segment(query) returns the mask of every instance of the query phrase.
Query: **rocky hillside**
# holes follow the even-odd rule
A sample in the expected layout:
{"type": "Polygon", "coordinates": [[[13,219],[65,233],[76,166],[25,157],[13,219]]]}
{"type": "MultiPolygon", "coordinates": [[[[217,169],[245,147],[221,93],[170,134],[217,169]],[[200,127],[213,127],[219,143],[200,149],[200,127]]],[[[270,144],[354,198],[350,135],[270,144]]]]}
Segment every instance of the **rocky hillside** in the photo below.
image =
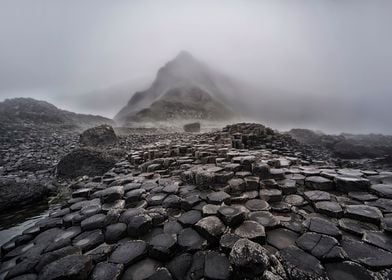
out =
{"type": "Polygon", "coordinates": [[[233,115],[232,111],[236,102],[232,102],[235,96],[238,96],[235,89],[236,87],[232,81],[226,77],[212,70],[207,66],[196,60],[193,56],[186,52],[181,52],[176,58],[169,62],[158,71],[156,78],[149,89],[134,94],[126,106],[121,109],[119,113],[115,116],[115,120],[120,123],[126,123],[131,121],[149,119],[159,119],[162,115],[166,118],[183,118],[185,110],[190,110],[186,117],[196,116],[202,118],[225,118],[233,115]],[[196,97],[192,97],[191,94],[196,94],[196,97]],[[176,108],[175,112],[171,109],[176,108]]]}
{"type": "Polygon", "coordinates": [[[13,99],[7,99],[0,103],[0,122],[1,126],[16,125],[37,125],[41,126],[48,125],[53,125],[67,127],[90,127],[102,124],[113,124],[112,120],[100,116],[94,115],[79,114],[59,109],[55,106],[47,102],[37,100],[30,98],[15,98],[13,99]]]}
{"type": "Polygon", "coordinates": [[[288,132],[293,138],[302,143],[305,144],[329,149],[335,156],[342,158],[351,159],[372,158],[388,156],[392,156],[392,136],[378,134],[358,135],[351,134],[329,135],[306,129],[293,129],[288,132]]]}
{"type": "Polygon", "coordinates": [[[129,120],[140,121],[153,121],[181,119],[194,119],[217,120],[222,120],[231,118],[235,115],[232,110],[229,109],[224,105],[216,100],[208,93],[198,87],[180,87],[178,88],[174,88],[168,91],[161,97],[157,100],[153,102],[149,108],[143,109],[134,115],[128,118],[129,120]]]}

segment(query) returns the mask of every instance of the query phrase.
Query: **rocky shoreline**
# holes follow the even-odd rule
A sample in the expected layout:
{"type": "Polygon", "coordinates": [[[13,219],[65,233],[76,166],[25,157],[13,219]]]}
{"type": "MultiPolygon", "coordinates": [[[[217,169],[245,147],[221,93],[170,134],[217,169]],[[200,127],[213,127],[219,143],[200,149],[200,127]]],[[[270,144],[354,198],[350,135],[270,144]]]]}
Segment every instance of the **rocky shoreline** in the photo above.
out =
{"type": "MultiPolygon", "coordinates": [[[[72,197],[63,203],[62,207],[1,247],[0,279],[223,279],[263,279],[267,280],[298,279],[392,279],[392,172],[380,170],[340,169],[328,154],[315,150],[309,150],[288,136],[277,133],[261,125],[244,123],[228,126],[217,132],[200,134],[178,133],[155,135],[133,135],[120,139],[119,144],[127,154],[102,176],[85,176],[69,186],[72,190],[72,197]]],[[[67,143],[71,150],[75,149],[76,138],[67,143]]]]}

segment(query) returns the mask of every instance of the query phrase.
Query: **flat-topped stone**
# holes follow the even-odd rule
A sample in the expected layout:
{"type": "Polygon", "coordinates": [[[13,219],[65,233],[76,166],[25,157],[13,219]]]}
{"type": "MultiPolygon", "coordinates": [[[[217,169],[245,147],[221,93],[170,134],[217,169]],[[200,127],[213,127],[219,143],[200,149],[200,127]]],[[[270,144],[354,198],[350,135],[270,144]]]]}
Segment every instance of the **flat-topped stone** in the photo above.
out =
{"type": "Polygon", "coordinates": [[[337,190],[339,191],[349,193],[347,192],[364,191],[368,191],[370,186],[370,184],[369,180],[359,177],[340,176],[336,176],[334,180],[335,181],[337,190]]]}
{"type": "Polygon", "coordinates": [[[378,208],[366,205],[348,205],[345,210],[344,215],[349,218],[356,219],[361,221],[373,223],[379,225],[381,220],[383,216],[381,212],[378,208]]]}
{"type": "Polygon", "coordinates": [[[307,200],[311,202],[326,201],[331,200],[331,196],[330,193],[323,191],[313,190],[315,191],[308,191],[304,192],[304,196],[307,200]]]}
{"type": "Polygon", "coordinates": [[[235,229],[234,234],[235,234],[241,238],[246,238],[253,241],[257,242],[264,245],[266,236],[264,227],[255,221],[248,220],[243,222],[240,226],[235,229]]]}
{"type": "Polygon", "coordinates": [[[310,176],[305,178],[305,186],[308,188],[316,190],[329,191],[334,189],[335,187],[333,181],[327,178],[319,176],[310,176]]]}

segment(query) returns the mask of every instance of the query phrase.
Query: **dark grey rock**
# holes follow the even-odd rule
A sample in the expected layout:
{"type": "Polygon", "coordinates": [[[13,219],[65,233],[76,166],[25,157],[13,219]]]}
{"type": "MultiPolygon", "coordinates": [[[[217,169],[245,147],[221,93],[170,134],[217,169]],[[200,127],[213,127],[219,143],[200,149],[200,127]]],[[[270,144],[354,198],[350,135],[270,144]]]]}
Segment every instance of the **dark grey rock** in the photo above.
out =
{"type": "Polygon", "coordinates": [[[223,254],[219,254],[218,252],[212,251],[208,251],[205,257],[204,274],[205,278],[207,279],[222,280],[229,279],[229,278],[231,274],[231,269],[229,261],[227,257],[223,254]]]}
{"type": "Polygon", "coordinates": [[[114,243],[126,236],[127,230],[127,225],[124,223],[114,223],[116,224],[112,224],[107,227],[105,233],[105,241],[110,244],[114,243]]]}
{"type": "Polygon", "coordinates": [[[130,217],[128,220],[127,225],[127,233],[132,237],[136,237],[141,236],[147,233],[152,227],[152,218],[149,216],[145,214],[138,214],[140,215],[130,217]]]}
{"type": "Polygon", "coordinates": [[[349,192],[364,191],[368,191],[370,186],[370,184],[369,180],[362,178],[358,177],[338,176],[336,178],[335,176],[335,181],[337,190],[348,193],[349,192]]]}
{"type": "Polygon", "coordinates": [[[214,243],[218,241],[220,237],[224,232],[226,228],[224,224],[218,217],[214,216],[208,216],[198,221],[195,225],[195,229],[205,238],[210,242],[214,243]]]}
{"type": "Polygon", "coordinates": [[[311,177],[306,177],[305,182],[305,186],[311,189],[325,191],[329,191],[334,189],[335,187],[334,182],[327,178],[319,176],[309,176],[311,177]]]}
{"type": "Polygon", "coordinates": [[[381,212],[378,208],[370,206],[364,205],[348,205],[345,210],[344,215],[345,217],[355,219],[366,222],[373,223],[379,225],[383,216],[381,212]]]}
{"type": "Polygon", "coordinates": [[[251,211],[268,211],[270,208],[270,206],[267,201],[259,199],[251,199],[245,203],[245,207],[249,209],[251,211]]]}
{"type": "Polygon", "coordinates": [[[305,279],[312,280],[327,280],[326,272],[318,259],[309,254],[295,246],[291,246],[282,250],[278,254],[278,259],[280,260],[286,271],[292,280],[301,280],[305,279]]]}
{"type": "Polygon", "coordinates": [[[88,251],[98,246],[99,245],[104,242],[104,238],[103,234],[101,230],[95,230],[91,231],[87,231],[82,233],[76,237],[73,241],[73,245],[78,247],[81,248],[83,252],[88,251]]]}
{"type": "Polygon", "coordinates": [[[91,258],[87,256],[70,255],[60,259],[53,262],[43,268],[39,274],[38,279],[47,280],[63,279],[66,280],[77,280],[88,279],[88,277],[93,268],[91,258]]]}
{"type": "Polygon", "coordinates": [[[268,244],[280,250],[284,249],[290,246],[295,244],[295,242],[299,236],[299,234],[293,231],[286,229],[280,228],[268,232],[267,234],[267,238],[266,240],[268,244]]]}
{"type": "Polygon", "coordinates": [[[362,236],[366,231],[371,230],[378,230],[378,228],[376,225],[355,220],[344,218],[343,218],[339,220],[339,227],[343,230],[355,235],[362,236]]]}
{"type": "Polygon", "coordinates": [[[164,233],[157,235],[153,237],[149,243],[150,247],[149,251],[149,255],[153,258],[163,261],[167,261],[166,260],[171,258],[175,252],[177,246],[176,241],[176,240],[172,235],[164,233]]]}
{"type": "Polygon", "coordinates": [[[103,228],[105,224],[105,219],[106,215],[102,214],[97,214],[95,215],[83,220],[81,223],[81,227],[83,231],[87,231],[97,229],[103,228]]]}
{"type": "Polygon", "coordinates": [[[329,279],[332,280],[374,280],[374,278],[369,271],[362,266],[354,262],[348,261],[343,261],[345,262],[337,263],[329,263],[325,264],[325,268],[329,279]]]}
{"type": "Polygon", "coordinates": [[[315,217],[311,217],[304,221],[304,227],[309,231],[332,236],[338,238],[342,235],[338,228],[334,223],[323,218],[315,217]]]}
{"type": "Polygon", "coordinates": [[[250,278],[262,275],[265,270],[269,267],[270,263],[269,254],[267,250],[260,245],[247,239],[240,239],[236,241],[230,253],[230,262],[234,269],[234,273],[236,277],[243,278],[250,278]]]}
{"type": "Polygon", "coordinates": [[[183,250],[190,251],[202,250],[202,249],[206,248],[207,244],[207,241],[197,232],[191,228],[186,228],[182,230],[181,230],[178,236],[177,240],[178,244],[183,250]]]}
{"type": "Polygon", "coordinates": [[[350,260],[361,263],[362,264],[373,269],[379,269],[389,267],[392,265],[392,253],[366,243],[352,239],[353,238],[343,237],[341,244],[347,255],[350,260]]]}
{"type": "Polygon", "coordinates": [[[331,201],[320,201],[315,203],[314,207],[317,213],[318,212],[334,218],[338,218],[342,217],[343,213],[343,210],[339,203],[331,201]]]}
{"type": "Polygon", "coordinates": [[[121,276],[122,272],[124,268],[124,265],[120,264],[116,264],[107,262],[99,262],[95,267],[93,271],[90,279],[93,280],[119,280],[121,276]]]}
{"type": "Polygon", "coordinates": [[[152,259],[147,258],[147,259],[142,260],[132,265],[127,269],[125,271],[121,279],[126,280],[130,279],[135,280],[147,280],[147,279],[155,274],[160,266],[161,266],[160,263],[152,259]]]}
{"type": "Polygon", "coordinates": [[[147,246],[146,242],[145,242],[141,240],[136,240],[134,241],[129,241],[122,244],[114,250],[109,259],[109,261],[113,263],[122,264],[126,266],[128,266],[140,260],[146,256],[148,247],[147,246]]]}
{"type": "Polygon", "coordinates": [[[339,261],[344,260],[346,256],[344,250],[339,246],[339,242],[334,238],[329,236],[316,233],[304,233],[296,242],[297,246],[302,249],[323,261],[339,261]]]}
{"type": "Polygon", "coordinates": [[[274,215],[267,211],[255,211],[257,212],[252,212],[248,214],[248,218],[260,224],[266,228],[267,229],[271,229],[275,228],[280,225],[280,220],[275,217],[274,215]]]}
{"type": "Polygon", "coordinates": [[[249,221],[244,221],[240,226],[235,229],[234,233],[240,237],[241,238],[245,238],[256,242],[264,245],[266,236],[264,227],[258,223],[257,222],[248,220],[249,221]]]}
{"type": "Polygon", "coordinates": [[[240,224],[244,221],[245,217],[245,212],[235,207],[227,206],[221,206],[218,210],[218,215],[223,222],[228,226],[234,227],[240,224]]]}
{"type": "Polygon", "coordinates": [[[81,145],[88,146],[97,147],[101,146],[114,145],[118,142],[118,139],[113,129],[110,125],[99,125],[101,126],[94,127],[86,130],[81,133],[79,138],[79,142],[81,145]]]}

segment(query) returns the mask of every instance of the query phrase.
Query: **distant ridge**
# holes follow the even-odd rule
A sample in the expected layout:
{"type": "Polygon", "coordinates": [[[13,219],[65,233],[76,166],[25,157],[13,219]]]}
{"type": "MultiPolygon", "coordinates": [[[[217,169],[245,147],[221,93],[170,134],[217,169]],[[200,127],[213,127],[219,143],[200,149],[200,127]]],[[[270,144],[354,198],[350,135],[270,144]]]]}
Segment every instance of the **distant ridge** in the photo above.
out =
{"type": "Polygon", "coordinates": [[[45,101],[36,100],[32,98],[14,98],[12,99],[7,99],[0,103],[0,123],[5,124],[18,124],[41,125],[74,126],[83,128],[90,127],[102,124],[113,124],[112,120],[101,116],[93,115],[79,114],[60,109],[52,104],[45,101]]]}

